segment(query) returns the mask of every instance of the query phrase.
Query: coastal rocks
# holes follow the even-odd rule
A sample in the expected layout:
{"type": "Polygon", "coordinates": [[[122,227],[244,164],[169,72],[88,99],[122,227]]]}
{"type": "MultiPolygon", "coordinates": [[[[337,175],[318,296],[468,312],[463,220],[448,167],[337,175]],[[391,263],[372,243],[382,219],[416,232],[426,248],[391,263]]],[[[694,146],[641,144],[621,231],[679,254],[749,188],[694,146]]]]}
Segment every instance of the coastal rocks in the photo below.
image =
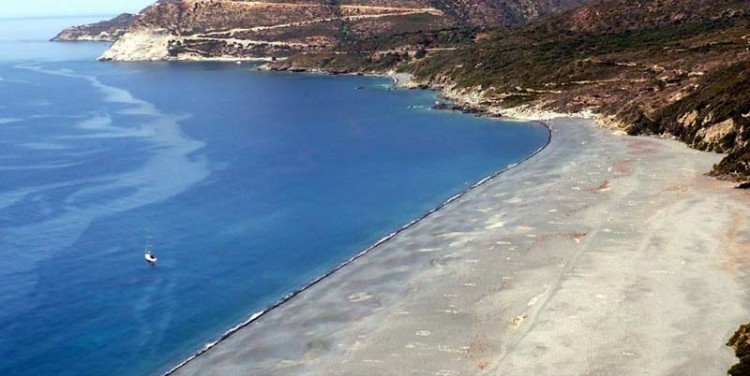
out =
{"type": "Polygon", "coordinates": [[[64,30],[50,40],[52,41],[98,41],[113,42],[125,33],[135,20],[136,16],[132,14],[124,13],[112,19],[103,21],[96,23],[71,27],[64,30]]]}
{"type": "Polygon", "coordinates": [[[696,136],[703,136],[703,142],[709,143],[709,150],[711,145],[720,145],[722,140],[727,136],[735,132],[736,126],[734,120],[730,118],[706,128],[701,129],[696,136]]]}
{"type": "Polygon", "coordinates": [[[486,110],[482,109],[483,108],[469,106],[458,103],[448,102],[442,102],[435,104],[432,108],[436,110],[444,110],[460,112],[469,114],[473,114],[479,116],[488,114],[486,110]]]}
{"type": "Polygon", "coordinates": [[[99,59],[106,61],[112,60],[125,61],[150,61],[165,60],[169,57],[168,50],[168,46],[172,37],[165,30],[137,30],[126,33],[115,42],[99,59]]]}
{"type": "Polygon", "coordinates": [[[727,346],[730,346],[735,351],[735,355],[740,359],[740,362],[733,366],[727,373],[731,376],[750,376],[750,323],[741,326],[727,343],[727,346]]]}

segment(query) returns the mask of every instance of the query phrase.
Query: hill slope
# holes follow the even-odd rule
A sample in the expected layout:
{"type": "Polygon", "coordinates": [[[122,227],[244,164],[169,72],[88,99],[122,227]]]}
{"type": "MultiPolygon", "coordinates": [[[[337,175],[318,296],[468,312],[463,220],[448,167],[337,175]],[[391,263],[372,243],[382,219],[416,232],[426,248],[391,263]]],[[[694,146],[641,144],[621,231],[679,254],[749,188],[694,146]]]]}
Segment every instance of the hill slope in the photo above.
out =
{"type": "Polygon", "coordinates": [[[126,32],[135,20],[136,16],[132,14],[124,13],[112,19],[91,24],[71,27],[64,30],[50,40],[52,41],[108,41],[113,42],[126,32]]]}
{"type": "Polygon", "coordinates": [[[102,58],[109,60],[150,60],[224,58],[280,58],[303,52],[326,51],[346,42],[407,32],[420,32],[460,26],[500,25],[520,24],[548,14],[560,12],[587,2],[587,0],[479,0],[470,2],[451,0],[278,0],[253,1],[231,0],[162,0],[143,10],[130,28],[102,58]]]}
{"type": "Polygon", "coordinates": [[[567,111],[591,110],[602,115],[629,133],[670,134],[698,149],[727,152],[730,156],[714,169],[717,175],[746,181],[750,176],[750,81],[750,2],[735,0],[602,0],[554,18],[520,28],[492,32],[457,50],[431,53],[426,59],[402,65],[399,69],[410,70],[426,85],[448,89],[449,95],[503,112],[502,108],[524,106],[528,108],[567,111]]]}

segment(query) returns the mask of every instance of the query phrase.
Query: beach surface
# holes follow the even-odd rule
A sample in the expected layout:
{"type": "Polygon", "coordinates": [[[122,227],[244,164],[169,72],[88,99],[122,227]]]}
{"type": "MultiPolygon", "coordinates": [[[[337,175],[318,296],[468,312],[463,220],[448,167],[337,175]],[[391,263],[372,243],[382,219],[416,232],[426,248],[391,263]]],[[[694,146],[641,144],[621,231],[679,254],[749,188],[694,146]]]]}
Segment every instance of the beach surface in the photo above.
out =
{"type": "Polygon", "coordinates": [[[617,136],[587,120],[564,118],[549,121],[553,134],[551,144],[537,156],[478,187],[213,347],[174,372],[179,375],[523,375],[722,375],[735,361],[732,351],[724,345],[738,325],[750,319],[747,268],[750,258],[750,193],[732,189],[732,185],[703,176],[722,156],[695,151],[677,142],[650,138],[617,136]]]}

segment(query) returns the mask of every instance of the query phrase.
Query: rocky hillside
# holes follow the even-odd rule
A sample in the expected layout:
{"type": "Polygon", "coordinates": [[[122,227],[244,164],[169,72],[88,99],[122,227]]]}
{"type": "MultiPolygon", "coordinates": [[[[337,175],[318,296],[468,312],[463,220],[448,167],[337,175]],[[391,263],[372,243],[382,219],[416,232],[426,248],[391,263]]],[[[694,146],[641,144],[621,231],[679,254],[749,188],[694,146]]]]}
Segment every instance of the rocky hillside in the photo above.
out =
{"type": "Polygon", "coordinates": [[[54,41],[104,41],[113,42],[125,33],[133,23],[136,17],[134,14],[123,13],[115,18],[92,24],[71,27],[64,30],[50,40],[54,41]]]}
{"type": "Polygon", "coordinates": [[[222,58],[281,58],[300,53],[327,51],[352,41],[377,38],[395,34],[421,32],[461,26],[502,25],[520,24],[546,15],[560,12],[582,4],[589,0],[479,0],[470,2],[459,0],[272,0],[254,1],[232,0],[161,0],[142,11],[129,29],[102,58],[106,60],[156,60],[222,58]]]}
{"type": "Polygon", "coordinates": [[[714,173],[730,179],[750,180],[750,14],[750,1],[739,0],[601,0],[557,17],[523,27],[481,33],[459,48],[442,51],[436,47],[421,60],[401,61],[397,67],[414,73],[424,85],[444,89],[448,95],[474,106],[501,112],[509,107],[566,112],[592,111],[606,117],[608,121],[631,134],[660,134],[673,136],[696,148],[730,153],[728,157],[716,167],[714,173]]]}

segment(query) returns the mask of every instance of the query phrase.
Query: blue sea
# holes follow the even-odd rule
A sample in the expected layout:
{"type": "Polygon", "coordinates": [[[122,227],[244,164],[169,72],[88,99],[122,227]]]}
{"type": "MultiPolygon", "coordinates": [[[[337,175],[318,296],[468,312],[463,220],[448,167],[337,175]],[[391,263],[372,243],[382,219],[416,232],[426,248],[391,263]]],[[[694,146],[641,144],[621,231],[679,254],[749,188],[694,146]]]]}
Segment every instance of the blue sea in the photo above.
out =
{"type": "Polygon", "coordinates": [[[231,327],[333,267],[487,175],[519,161],[546,144],[547,129],[533,124],[482,119],[467,115],[430,110],[437,96],[427,91],[390,90],[388,79],[261,72],[246,64],[200,63],[102,63],[94,60],[107,46],[94,43],[48,43],[47,39],[66,26],[97,19],[0,19],[0,185],[0,375],[147,375],[165,371],[231,327]],[[158,265],[152,268],[143,261],[145,233],[151,232],[158,265]]]}

